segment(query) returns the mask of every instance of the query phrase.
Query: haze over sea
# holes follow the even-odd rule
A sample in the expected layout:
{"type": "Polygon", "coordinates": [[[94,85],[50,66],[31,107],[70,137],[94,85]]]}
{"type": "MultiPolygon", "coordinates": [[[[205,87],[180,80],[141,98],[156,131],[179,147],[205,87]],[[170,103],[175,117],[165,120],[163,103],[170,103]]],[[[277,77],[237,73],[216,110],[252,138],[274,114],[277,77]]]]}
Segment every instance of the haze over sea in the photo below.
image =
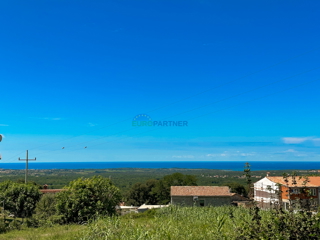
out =
{"type": "MultiPolygon", "coordinates": [[[[122,162],[117,162],[44,162],[35,162],[29,163],[29,169],[98,169],[121,168],[175,168],[198,169],[214,169],[225,170],[242,171],[244,167],[245,161],[160,161],[154,162],[156,161],[133,162],[135,161],[127,162],[122,162]]],[[[314,162],[282,161],[252,161],[250,163],[252,171],[259,170],[305,170],[320,169],[320,162],[314,162]]],[[[2,163],[0,166],[1,169],[25,169],[25,163],[2,163]]]]}

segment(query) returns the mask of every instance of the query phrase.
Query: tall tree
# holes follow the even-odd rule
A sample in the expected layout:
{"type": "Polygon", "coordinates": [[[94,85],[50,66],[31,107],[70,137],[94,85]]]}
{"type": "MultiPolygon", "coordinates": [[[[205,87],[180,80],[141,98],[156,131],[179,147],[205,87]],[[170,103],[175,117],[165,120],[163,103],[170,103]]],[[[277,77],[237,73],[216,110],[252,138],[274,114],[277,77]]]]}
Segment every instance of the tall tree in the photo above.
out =
{"type": "Polygon", "coordinates": [[[247,162],[246,161],[244,168],[244,177],[245,175],[248,191],[247,189],[248,195],[248,197],[251,199],[253,199],[253,193],[252,189],[253,191],[251,172],[250,164],[247,162]]]}

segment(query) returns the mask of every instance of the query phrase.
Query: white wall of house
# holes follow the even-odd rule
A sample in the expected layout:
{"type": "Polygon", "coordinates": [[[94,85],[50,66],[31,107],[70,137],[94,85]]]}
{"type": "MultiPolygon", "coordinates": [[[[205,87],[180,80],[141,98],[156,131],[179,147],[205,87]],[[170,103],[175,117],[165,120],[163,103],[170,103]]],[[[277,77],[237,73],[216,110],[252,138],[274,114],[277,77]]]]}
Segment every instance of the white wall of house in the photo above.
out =
{"type": "Polygon", "coordinates": [[[266,177],[253,184],[255,185],[254,186],[254,200],[258,202],[262,202],[267,203],[273,202],[278,200],[278,197],[276,193],[279,189],[275,182],[273,182],[266,177]]]}

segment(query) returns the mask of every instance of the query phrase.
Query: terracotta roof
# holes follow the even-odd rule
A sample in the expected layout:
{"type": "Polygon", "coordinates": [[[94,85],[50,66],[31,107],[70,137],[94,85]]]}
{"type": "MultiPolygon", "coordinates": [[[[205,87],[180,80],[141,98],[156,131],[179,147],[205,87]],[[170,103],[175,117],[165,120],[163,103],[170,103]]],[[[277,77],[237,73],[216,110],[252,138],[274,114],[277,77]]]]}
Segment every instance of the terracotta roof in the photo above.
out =
{"type": "Polygon", "coordinates": [[[65,189],[40,189],[40,192],[45,193],[55,193],[63,191],[65,189]]]}
{"type": "Polygon", "coordinates": [[[231,197],[233,201],[245,201],[250,200],[248,198],[244,197],[237,193],[231,193],[231,196],[233,197],[231,197]]]}
{"type": "Polygon", "coordinates": [[[298,176],[295,177],[296,184],[292,184],[293,179],[291,178],[293,177],[288,177],[288,183],[283,180],[285,179],[281,176],[282,177],[272,177],[268,176],[267,179],[276,183],[290,187],[320,187],[320,176],[314,176],[308,177],[308,182],[305,184],[304,182],[307,180],[303,177],[301,178],[298,176]]]}
{"type": "Polygon", "coordinates": [[[232,196],[232,194],[231,194],[228,186],[171,186],[171,196],[232,196]]]}

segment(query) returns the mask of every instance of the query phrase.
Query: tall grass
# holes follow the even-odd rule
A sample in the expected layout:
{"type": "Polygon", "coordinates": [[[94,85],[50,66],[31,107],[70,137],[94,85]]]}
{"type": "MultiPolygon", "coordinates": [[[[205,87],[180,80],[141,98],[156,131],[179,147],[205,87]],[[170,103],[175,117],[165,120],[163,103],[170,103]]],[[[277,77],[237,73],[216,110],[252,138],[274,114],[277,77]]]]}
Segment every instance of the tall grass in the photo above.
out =
{"type": "Polygon", "coordinates": [[[242,226],[247,221],[251,221],[251,217],[248,209],[232,207],[206,207],[202,208],[196,207],[180,207],[170,206],[172,207],[160,209],[152,218],[142,220],[133,215],[129,215],[124,218],[117,217],[101,219],[89,225],[87,230],[83,234],[82,240],[105,239],[236,239],[235,229],[242,226]]]}
{"type": "Polygon", "coordinates": [[[220,207],[183,207],[172,206],[157,210],[153,210],[140,214],[130,214],[123,216],[119,216],[107,217],[96,220],[84,226],[76,225],[54,225],[49,228],[25,229],[18,231],[14,231],[0,235],[0,239],[25,239],[29,240],[38,239],[66,239],[97,240],[101,239],[120,240],[129,240],[133,239],[138,240],[156,240],[207,239],[231,240],[234,239],[240,240],[247,239],[299,239],[303,240],[312,239],[319,239],[320,233],[320,218],[316,215],[312,216],[307,212],[285,212],[278,210],[259,211],[258,208],[247,209],[245,208],[228,206],[220,207]]]}
{"type": "Polygon", "coordinates": [[[0,234],[0,240],[78,240],[81,236],[78,234],[81,233],[85,227],[86,226],[78,225],[55,225],[50,227],[30,228],[23,228],[19,230],[15,230],[2,234],[0,234]]]}
{"type": "Polygon", "coordinates": [[[172,207],[160,209],[153,214],[138,214],[128,215],[124,217],[116,217],[101,219],[89,224],[87,229],[81,233],[81,240],[110,239],[110,240],[121,239],[151,239],[168,239],[172,240],[189,239],[217,239],[221,240],[226,239],[290,239],[299,239],[303,240],[312,239],[319,239],[320,233],[320,220],[318,216],[312,216],[307,212],[284,212],[281,210],[275,210],[261,211],[257,208],[246,209],[228,206],[220,207],[182,207],[170,206],[172,207]]]}

